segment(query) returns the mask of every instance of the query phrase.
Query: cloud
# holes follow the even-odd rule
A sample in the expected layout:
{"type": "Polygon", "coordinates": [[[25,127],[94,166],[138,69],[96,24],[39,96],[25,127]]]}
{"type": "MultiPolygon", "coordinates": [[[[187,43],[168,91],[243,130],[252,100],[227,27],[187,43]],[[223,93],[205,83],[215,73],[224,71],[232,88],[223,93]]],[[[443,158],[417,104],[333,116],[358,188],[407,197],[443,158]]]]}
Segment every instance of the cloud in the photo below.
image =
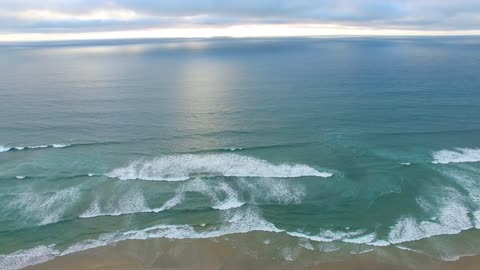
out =
{"type": "Polygon", "coordinates": [[[141,30],[162,28],[227,27],[242,25],[272,25],[313,24],[388,30],[429,31],[459,31],[480,30],[480,1],[476,0],[350,0],[248,0],[238,1],[216,0],[178,0],[172,1],[126,0],[3,0],[0,3],[0,33],[63,33],[132,30],[141,30]]]}
{"type": "Polygon", "coordinates": [[[108,20],[115,21],[123,21],[139,19],[143,16],[132,10],[119,10],[113,9],[99,10],[95,10],[84,13],[77,14],[52,10],[44,9],[39,10],[26,10],[17,12],[9,13],[4,12],[0,13],[4,17],[10,17],[21,20],[30,21],[99,21],[99,20],[104,21],[108,20]]]}

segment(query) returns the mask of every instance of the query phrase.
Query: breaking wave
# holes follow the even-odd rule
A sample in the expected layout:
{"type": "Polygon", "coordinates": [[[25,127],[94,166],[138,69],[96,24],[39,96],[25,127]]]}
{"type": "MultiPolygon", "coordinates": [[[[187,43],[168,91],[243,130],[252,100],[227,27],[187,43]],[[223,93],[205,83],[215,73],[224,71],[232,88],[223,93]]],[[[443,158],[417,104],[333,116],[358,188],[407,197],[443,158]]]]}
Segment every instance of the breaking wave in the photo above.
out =
{"type": "MultiPolygon", "coordinates": [[[[4,255],[0,255],[0,269],[20,269],[31,265],[45,262],[54,258],[89,249],[108,245],[125,240],[141,240],[157,238],[178,239],[199,239],[220,237],[226,235],[259,231],[277,233],[283,233],[299,239],[305,239],[317,242],[331,242],[338,241],[356,244],[364,244],[375,247],[392,245],[424,238],[437,234],[429,232],[439,229],[443,234],[465,229],[469,222],[465,217],[465,211],[456,205],[451,207],[447,206],[442,210],[443,214],[439,219],[438,225],[423,222],[419,223],[413,218],[407,217],[400,220],[391,231],[388,240],[380,240],[375,233],[369,233],[365,230],[339,231],[326,230],[317,235],[310,235],[299,232],[293,232],[280,229],[270,222],[264,219],[257,208],[249,206],[235,209],[225,214],[225,221],[219,227],[203,230],[191,225],[157,225],[142,229],[108,233],[101,235],[96,239],[87,240],[71,245],[62,251],[53,246],[41,246],[4,255]],[[458,226],[453,224],[451,218],[460,211],[462,217],[458,226]],[[450,231],[446,231],[440,227],[445,226],[457,226],[450,231]]],[[[312,249],[310,244],[307,248],[312,249]]],[[[375,248],[366,250],[368,252],[375,248]]]]}
{"type": "Polygon", "coordinates": [[[18,194],[9,202],[9,207],[16,209],[25,217],[37,221],[40,225],[44,225],[60,221],[67,209],[75,204],[80,196],[80,190],[76,187],[70,188],[51,193],[40,194],[32,191],[18,194]]]}
{"type": "Polygon", "coordinates": [[[24,250],[20,250],[10,254],[6,255],[0,255],[0,268],[8,270],[15,270],[24,268],[28,266],[42,263],[50,260],[62,254],[52,246],[38,246],[33,248],[24,250]]]}
{"type": "Polygon", "coordinates": [[[278,232],[282,231],[277,228],[271,223],[263,219],[257,209],[253,208],[245,208],[234,212],[221,227],[216,230],[209,230],[201,232],[197,231],[194,227],[187,225],[158,225],[144,229],[110,233],[104,234],[98,237],[98,239],[82,241],[67,248],[63,251],[56,249],[54,245],[48,246],[41,246],[30,249],[17,251],[13,253],[5,255],[0,255],[0,269],[20,269],[28,266],[45,262],[58,256],[62,256],[92,248],[104,246],[121,241],[134,239],[141,240],[155,238],[184,239],[191,239],[212,238],[235,233],[245,233],[255,231],[278,232]]]}
{"type": "Polygon", "coordinates": [[[428,238],[433,236],[442,235],[457,234],[465,230],[471,229],[475,226],[474,221],[471,220],[468,207],[464,204],[463,196],[456,189],[450,188],[443,188],[439,191],[439,195],[434,202],[430,202],[424,198],[421,197],[417,199],[418,205],[428,213],[437,213],[429,220],[425,220],[419,221],[412,216],[405,216],[399,219],[396,224],[392,227],[388,236],[388,241],[393,244],[408,242],[428,238]],[[448,198],[448,201],[443,200],[442,198],[448,198]]]}
{"type": "Polygon", "coordinates": [[[191,178],[195,176],[225,176],[248,177],[263,177],[284,178],[308,176],[327,177],[333,176],[327,172],[321,172],[309,166],[301,164],[272,164],[267,161],[251,157],[234,154],[218,154],[196,155],[187,154],[185,155],[174,155],[161,157],[150,161],[134,161],[125,167],[117,168],[106,175],[109,177],[124,180],[140,179],[144,180],[175,181],[183,181],[191,178]]]}
{"type": "Polygon", "coordinates": [[[0,144],[0,152],[15,151],[27,150],[34,149],[53,148],[63,148],[71,146],[70,144],[51,144],[47,145],[29,146],[21,146],[11,147],[1,146],[0,144]]]}
{"type": "Polygon", "coordinates": [[[144,197],[141,192],[137,191],[131,191],[121,195],[117,201],[108,200],[107,203],[102,203],[97,196],[94,201],[90,207],[84,213],[79,216],[81,218],[89,218],[103,216],[118,216],[122,215],[139,213],[158,212],[162,211],[162,209],[150,209],[147,204],[144,197]]]}
{"type": "Polygon", "coordinates": [[[465,148],[457,148],[454,150],[444,150],[438,151],[433,153],[433,159],[432,163],[437,164],[461,163],[470,162],[480,162],[480,149],[476,148],[477,149],[465,148]]]}

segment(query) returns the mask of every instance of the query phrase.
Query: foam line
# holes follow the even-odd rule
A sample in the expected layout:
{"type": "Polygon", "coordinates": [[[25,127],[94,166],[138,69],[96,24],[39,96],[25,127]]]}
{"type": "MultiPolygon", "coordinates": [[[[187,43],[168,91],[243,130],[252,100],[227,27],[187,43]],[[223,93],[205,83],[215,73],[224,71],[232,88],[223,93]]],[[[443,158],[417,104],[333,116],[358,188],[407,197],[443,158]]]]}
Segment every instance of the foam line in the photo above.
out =
{"type": "Polygon", "coordinates": [[[229,154],[218,154],[196,155],[189,154],[164,156],[150,161],[137,160],[124,167],[117,168],[106,175],[109,177],[124,180],[140,179],[145,180],[172,181],[183,181],[199,175],[206,176],[225,176],[248,177],[261,177],[286,178],[308,176],[329,177],[333,174],[326,172],[321,172],[309,166],[301,164],[272,164],[267,161],[251,157],[227,153],[229,154]]]}
{"type": "Polygon", "coordinates": [[[437,164],[461,163],[470,162],[480,162],[480,148],[471,149],[473,148],[457,148],[454,150],[444,150],[438,151],[433,153],[433,159],[432,163],[437,164]]]}
{"type": "Polygon", "coordinates": [[[19,146],[11,147],[1,146],[0,144],[0,152],[14,151],[31,150],[35,149],[54,148],[63,148],[71,146],[70,144],[50,144],[46,145],[28,146],[19,146]]]}

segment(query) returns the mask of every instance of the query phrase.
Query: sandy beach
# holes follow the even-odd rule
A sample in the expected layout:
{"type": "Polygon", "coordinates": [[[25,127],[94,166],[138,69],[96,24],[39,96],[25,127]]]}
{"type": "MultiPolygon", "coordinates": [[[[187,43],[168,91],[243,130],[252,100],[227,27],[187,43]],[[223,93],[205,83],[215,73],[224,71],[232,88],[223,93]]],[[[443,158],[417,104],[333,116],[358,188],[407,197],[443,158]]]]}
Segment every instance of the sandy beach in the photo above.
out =
{"type": "Polygon", "coordinates": [[[133,240],[122,241],[114,245],[95,248],[56,258],[47,262],[25,268],[31,270],[58,270],[62,269],[81,270],[96,270],[105,269],[125,270],[142,269],[183,270],[192,269],[201,270],[224,269],[298,269],[321,270],[355,270],[359,269],[382,270],[410,270],[414,269],[431,270],[476,270],[480,264],[480,256],[466,256],[454,261],[447,262],[414,252],[392,247],[378,248],[370,252],[359,254],[340,254],[333,252],[322,252],[310,250],[303,247],[296,249],[285,249],[276,244],[260,244],[254,240],[263,233],[248,234],[251,239],[245,239],[245,236],[237,235],[212,239],[195,239],[171,240],[167,239],[133,240]]]}

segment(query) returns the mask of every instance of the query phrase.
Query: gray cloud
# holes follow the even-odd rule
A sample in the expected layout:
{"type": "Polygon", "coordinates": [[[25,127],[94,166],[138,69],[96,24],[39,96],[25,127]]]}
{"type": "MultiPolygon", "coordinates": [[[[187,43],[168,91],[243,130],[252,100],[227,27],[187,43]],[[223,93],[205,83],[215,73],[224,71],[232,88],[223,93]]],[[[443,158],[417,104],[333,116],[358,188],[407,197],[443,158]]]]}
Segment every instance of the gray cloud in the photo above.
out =
{"type": "Polygon", "coordinates": [[[480,30],[480,0],[474,0],[339,0],[335,1],[319,0],[249,0],[237,1],[215,0],[177,0],[173,1],[129,0],[43,0],[2,0],[0,4],[0,31],[17,32],[93,31],[125,29],[133,29],[182,25],[224,25],[254,23],[326,23],[377,28],[428,30],[480,30]],[[140,16],[125,21],[114,17],[76,20],[74,16],[84,16],[100,10],[126,10],[134,12],[140,16]],[[21,15],[30,10],[44,10],[70,15],[57,18],[30,18],[21,15]]]}

